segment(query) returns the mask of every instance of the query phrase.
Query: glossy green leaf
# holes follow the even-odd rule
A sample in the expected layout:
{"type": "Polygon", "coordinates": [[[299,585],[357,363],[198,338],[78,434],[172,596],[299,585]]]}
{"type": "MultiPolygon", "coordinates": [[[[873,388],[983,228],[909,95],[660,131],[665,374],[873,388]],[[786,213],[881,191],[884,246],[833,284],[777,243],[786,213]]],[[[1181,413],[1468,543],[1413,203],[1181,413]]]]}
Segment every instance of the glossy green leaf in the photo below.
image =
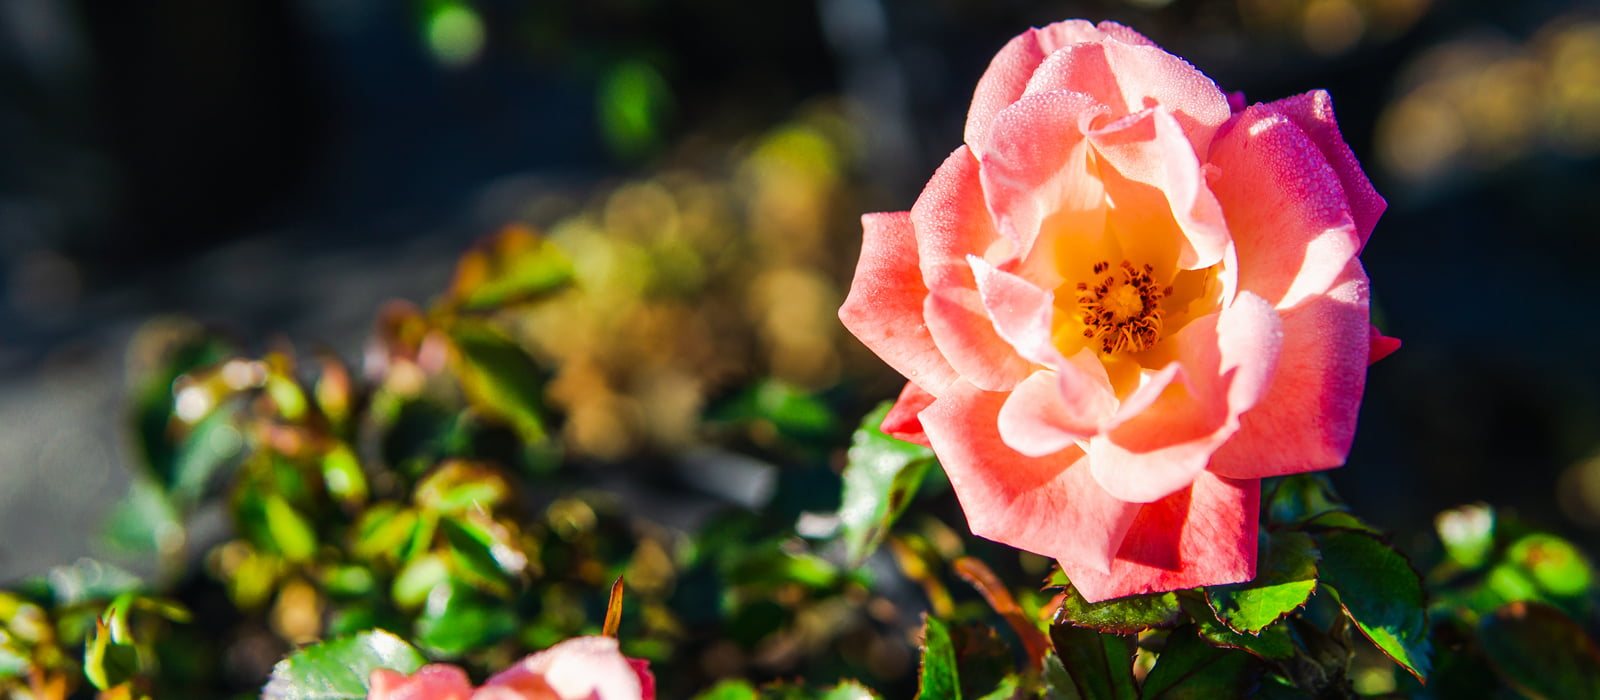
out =
{"type": "Polygon", "coordinates": [[[504,597],[510,594],[510,574],[495,557],[497,549],[509,549],[508,545],[496,541],[492,533],[487,532],[481,525],[470,520],[447,516],[439,520],[439,530],[445,539],[451,569],[457,578],[473,586],[504,597]]]}
{"type": "Polygon", "coordinates": [[[366,510],[354,528],[354,540],[351,551],[356,557],[370,561],[383,559],[390,560],[399,559],[401,551],[411,540],[417,527],[417,513],[391,501],[373,505],[366,510]]]}
{"type": "Polygon", "coordinates": [[[486,647],[516,632],[517,619],[513,611],[497,601],[487,597],[468,587],[448,582],[431,591],[414,627],[416,641],[433,654],[448,658],[457,658],[469,652],[486,647]]]}
{"type": "Polygon", "coordinates": [[[317,538],[310,522],[290,505],[287,500],[277,494],[268,494],[264,500],[266,523],[267,529],[276,545],[287,561],[298,563],[307,562],[316,554],[317,538]]]}
{"type": "Polygon", "coordinates": [[[358,506],[366,501],[368,494],[368,483],[360,462],[353,450],[343,443],[338,443],[322,459],[323,479],[329,494],[340,503],[350,507],[358,506]]]}
{"type": "Polygon", "coordinates": [[[1286,624],[1277,624],[1266,627],[1257,634],[1241,634],[1230,629],[1219,620],[1210,606],[1197,596],[1182,598],[1182,607],[1196,623],[1199,637],[1212,646],[1241,650],[1263,659],[1276,660],[1287,659],[1295,655],[1295,646],[1286,624]]]}
{"type": "Polygon", "coordinates": [[[96,688],[103,690],[122,684],[133,678],[139,671],[138,653],[127,632],[126,609],[112,606],[98,619],[86,639],[83,670],[84,674],[96,688]]]}
{"type": "Polygon", "coordinates": [[[487,325],[462,321],[450,328],[450,337],[456,349],[457,373],[463,388],[474,407],[486,415],[499,419],[514,428],[528,443],[542,442],[546,437],[541,391],[544,384],[544,373],[524,350],[504,335],[487,325]]]}
{"type": "Polygon", "coordinates": [[[1074,688],[1082,700],[1132,700],[1139,696],[1133,675],[1132,667],[1135,650],[1134,639],[1131,635],[1102,634],[1093,630],[1065,624],[1056,624],[1051,627],[1050,634],[1055,651],[1074,688]]]}
{"type": "Polygon", "coordinates": [[[1506,605],[1480,621],[1477,640],[1497,672],[1509,685],[1532,700],[1563,700],[1571,698],[1600,698],[1600,649],[1578,624],[1553,607],[1535,602],[1517,602],[1506,605]]]}
{"type": "Polygon", "coordinates": [[[843,482],[839,519],[849,567],[856,567],[874,552],[915,495],[924,475],[935,461],[931,448],[889,437],[878,428],[893,404],[886,401],[867,416],[855,432],[842,478],[843,482]]]}
{"type": "Polygon", "coordinates": [[[405,673],[413,673],[427,661],[419,652],[400,638],[384,630],[373,630],[348,637],[317,643],[298,650],[277,664],[261,696],[263,700],[355,700],[367,697],[369,675],[374,669],[385,668],[405,673]]]}
{"type": "Polygon", "coordinates": [[[1217,698],[1243,698],[1255,684],[1260,672],[1257,660],[1249,654],[1212,646],[1199,639],[1194,626],[1185,626],[1172,631],[1155,665],[1146,676],[1140,692],[1140,700],[1211,700],[1217,698]]]}
{"type": "Polygon", "coordinates": [[[1263,485],[1263,500],[1269,523],[1288,526],[1297,525],[1324,513],[1348,510],[1336,493],[1327,477],[1320,473],[1307,473],[1269,479],[1263,485]]]}
{"type": "Polygon", "coordinates": [[[1317,585],[1317,563],[1320,553],[1312,536],[1296,531],[1263,532],[1260,537],[1257,576],[1250,582],[1205,588],[1206,599],[1219,620],[1235,632],[1253,634],[1285,617],[1305,604],[1317,585]]]}
{"type": "Polygon", "coordinates": [[[414,488],[414,501],[419,508],[442,513],[458,513],[474,510],[492,511],[511,496],[512,488],[501,470],[487,464],[456,459],[446,461],[426,475],[414,488]]]}
{"type": "Polygon", "coordinates": [[[511,225],[466,253],[460,259],[446,300],[448,304],[467,311],[492,310],[541,298],[566,287],[573,277],[573,269],[567,256],[549,240],[523,226],[511,225]]]}
{"type": "Polygon", "coordinates": [[[956,665],[956,653],[947,627],[935,617],[925,615],[925,619],[919,677],[919,690],[916,697],[922,700],[960,700],[961,694],[958,671],[956,665]]]}
{"type": "Polygon", "coordinates": [[[1355,531],[1336,530],[1317,534],[1317,539],[1322,552],[1320,571],[1323,582],[1361,632],[1383,652],[1420,680],[1425,680],[1430,667],[1428,629],[1424,588],[1421,579],[1404,556],[1371,534],[1355,531]]]}
{"type": "Polygon", "coordinates": [[[443,558],[437,554],[430,553],[413,559],[404,566],[396,577],[391,587],[391,595],[397,605],[405,609],[416,608],[424,602],[435,587],[447,581],[450,575],[449,567],[443,558]]]}
{"type": "Polygon", "coordinates": [[[1170,593],[1131,596],[1093,603],[1086,602],[1073,586],[1066,583],[1061,609],[1056,612],[1055,622],[1057,626],[1065,624],[1115,634],[1131,634],[1145,630],[1169,628],[1179,623],[1181,610],[1176,594],[1170,593]]]}

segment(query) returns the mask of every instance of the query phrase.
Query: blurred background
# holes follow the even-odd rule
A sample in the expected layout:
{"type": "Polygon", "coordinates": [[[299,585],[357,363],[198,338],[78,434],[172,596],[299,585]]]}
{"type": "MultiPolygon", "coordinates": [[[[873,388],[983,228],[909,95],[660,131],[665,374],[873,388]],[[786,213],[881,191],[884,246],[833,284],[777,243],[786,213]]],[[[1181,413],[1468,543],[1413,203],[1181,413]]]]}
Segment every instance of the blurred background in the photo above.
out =
{"type": "Polygon", "coordinates": [[[0,582],[104,551],[99,538],[108,509],[129,489],[129,386],[164,339],[202,322],[257,350],[286,342],[358,361],[385,299],[424,301],[449,285],[455,260],[473,241],[511,225],[546,232],[572,259],[585,291],[531,317],[526,335],[559,372],[549,388],[573,450],[602,462],[694,448],[698,415],[722,393],[768,375],[813,392],[847,386],[861,409],[896,392],[898,380],[839,330],[833,316],[858,253],[860,212],[907,209],[933,169],[958,143],[972,88],[994,51],[1026,27],[1074,17],[1124,21],[1254,102],[1321,88],[1331,91],[1344,133],[1391,206],[1363,256],[1376,294],[1377,323],[1406,346],[1373,368],[1355,450],[1333,479],[1361,515],[1406,537],[1426,535],[1438,510],[1483,500],[1588,546],[1600,544],[1600,277],[1590,268],[1600,251],[1600,12],[1587,0],[1107,0],[1067,2],[1016,0],[606,0],[542,2],[499,0],[171,0],[131,3],[7,0],[0,4],[0,582]]]}

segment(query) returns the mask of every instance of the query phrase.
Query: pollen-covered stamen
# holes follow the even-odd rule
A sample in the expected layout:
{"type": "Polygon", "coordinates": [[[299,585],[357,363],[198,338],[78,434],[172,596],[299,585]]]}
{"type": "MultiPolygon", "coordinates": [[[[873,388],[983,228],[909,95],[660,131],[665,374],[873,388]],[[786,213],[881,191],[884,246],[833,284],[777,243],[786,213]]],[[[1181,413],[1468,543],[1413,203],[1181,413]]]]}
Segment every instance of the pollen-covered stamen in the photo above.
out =
{"type": "MultiPolygon", "coordinates": [[[[1172,287],[1158,287],[1152,279],[1153,267],[1147,264],[1140,269],[1125,259],[1120,266],[1120,279],[1115,275],[1108,275],[1096,281],[1078,283],[1076,288],[1081,319],[1085,327],[1083,336],[1096,342],[1101,353],[1137,352],[1147,349],[1157,343],[1162,323],[1161,300],[1172,293],[1172,287]]],[[[1111,267],[1108,261],[1100,261],[1092,266],[1095,275],[1105,274],[1111,267]]]]}

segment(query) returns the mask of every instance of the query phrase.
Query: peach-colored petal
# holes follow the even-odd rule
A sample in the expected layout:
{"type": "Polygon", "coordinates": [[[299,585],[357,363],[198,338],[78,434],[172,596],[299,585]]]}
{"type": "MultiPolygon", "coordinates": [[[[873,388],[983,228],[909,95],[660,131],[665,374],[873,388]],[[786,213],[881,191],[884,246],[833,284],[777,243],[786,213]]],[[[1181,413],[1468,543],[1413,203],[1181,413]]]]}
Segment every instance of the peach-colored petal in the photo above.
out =
{"type": "Polygon", "coordinates": [[[1283,309],[1304,299],[1325,292],[1343,272],[1348,262],[1357,254],[1360,245],[1338,177],[1306,134],[1291,120],[1258,104],[1245,110],[1227,132],[1218,139],[1211,160],[1222,174],[1212,181],[1212,190],[1227,212],[1237,253],[1240,288],[1250,290],[1283,309]]]}
{"type": "Polygon", "coordinates": [[[1075,446],[1078,440],[1085,439],[1098,432],[1098,425],[1111,410],[1114,403],[1114,394],[1102,371],[1099,381],[1074,369],[1066,373],[1042,368],[1017,386],[1006,400],[998,416],[999,433],[1006,445],[1028,457],[1041,457],[1075,446]]]}
{"type": "MultiPolygon", "coordinates": [[[[1183,234],[1176,265],[1184,269],[1197,269],[1213,265],[1221,260],[1228,243],[1228,229],[1223,220],[1222,209],[1207,185],[1194,147],[1172,114],[1158,106],[1131,114],[1090,133],[1089,139],[1097,156],[1103,159],[1105,165],[1127,180],[1147,185],[1165,198],[1167,210],[1183,234]]],[[[1130,236],[1153,236],[1145,226],[1137,226],[1120,234],[1125,249],[1136,249],[1138,240],[1129,240],[1130,236]]],[[[1150,205],[1143,202],[1121,201],[1117,207],[1125,209],[1150,205]]],[[[1115,203],[1120,193],[1108,184],[1109,195],[1115,203]]],[[[1166,246],[1163,241],[1151,241],[1157,245],[1166,246]]]]}
{"type": "Polygon", "coordinates": [[[889,214],[869,214],[862,217],[864,233],[861,256],[846,300],[839,310],[839,318],[858,339],[898,372],[936,393],[956,379],[955,372],[939,352],[922,318],[923,301],[929,292],[922,281],[918,260],[915,234],[909,214],[900,212],[889,214]]]}
{"type": "Polygon", "coordinates": [[[935,397],[913,382],[907,382],[896,402],[890,409],[880,426],[881,431],[895,438],[928,446],[928,441],[918,417],[921,411],[933,402],[935,397]]]}
{"type": "Polygon", "coordinates": [[[1175,117],[1184,136],[1199,153],[1205,152],[1214,133],[1231,115],[1228,99],[1212,80],[1180,58],[1152,45],[1139,45],[1113,41],[1073,46],[1053,53],[1043,61],[1028,83],[1023,95],[1046,91],[1061,90],[1085,93],[1111,108],[1111,117],[1119,117],[1145,110],[1152,105],[1160,105],[1175,117]]]}
{"type": "Polygon", "coordinates": [[[1094,42],[1109,38],[1133,45],[1154,45],[1148,39],[1131,29],[1111,22],[1102,22],[1097,26],[1082,20],[1069,20],[1029,30],[1012,39],[997,54],[977,85],[965,129],[964,139],[969,144],[983,144],[989,121],[1000,110],[1013,103],[1022,96],[1030,78],[1044,60],[1059,49],[1084,42],[1094,42]]]}
{"type": "Polygon", "coordinates": [[[1399,339],[1385,336],[1375,327],[1369,327],[1370,343],[1368,361],[1369,365],[1386,357],[1401,347],[1402,343],[1399,339]]]}
{"type": "Polygon", "coordinates": [[[921,420],[975,534],[1045,556],[1077,562],[1083,567],[1105,570],[1140,506],[1116,500],[1095,484],[1082,451],[1072,449],[1037,458],[1024,456],[1007,447],[998,433],[997,422],[1006,394],[985,392],[959,381],[922,413],[921,420]]]}
{"type": "Polygon", "coordinates": [[[1267,104],[1267,108],[1275,110],[1294,121],[1316,145],[1327,161],[1337,173],[1355,224],[1360,247],[1364,247],[1377,221],[1387,206],[1386,202],[1374,189],[1348,145],[1343,139],[1335,118],[1331,97],[1325,90],[1316,90],[1267,104]]]}
{"type": "Polygon", "coordinates": [[[1281,313],[1284,330],[1284,348],[1267,394],[1257,406],[1242,417],[1239,431],[1213,455],[1210,471],[1225,477],[1254,479],[1334,467],[1344,463],[1354,435],[1360,401],[1364,387],[1369,354],[1368,281],[1358,262],[1352,260],[1337,286],[1327,293],[1281,313]]]}
{"type": "Polygon", "coordinates": [[[968,262],[972,269],[985,312],[991,320],[997,334],[1014,348],[1017,354],[1035,363],[1056,366],[1064,361],[1052,340],[1054,309],[1053,293],[1042,289],[1016,275],[1000,270],[978,256],[969,256],[968,262]]]}
{"type": "Polygon", "coordinates": [[[1107,114],[1106,108],[1083,93],[1059,91],[1028,95],[995,115],[981,147],[980,179],[987,206],[998,233],[1015,244],[1014,257],[1026,257],[1047,219],[1065,212],[1097,210],[1103,206],[1098,179],[1088,170],[1087,151],[1083,132],[1099,116],[1107,114]]]}
{"type": "Polygon", "coordinates": [[[460,668],[445,664],[428,664],[409,675],[387,669],[374,669],[369,676],[368,700],[469,700],[473,691],[466,673],[460,668]]]}
{"type": "Polygon", "coordinates": [[[484,688],[499,686],[519,687],[528,683],[530,678],[537,678],[549,686],[560,700],[648,700],[653,697],[653,680],[647,670],[640,671],[621,654],[616,639],[608,637],[591,636],[569,639],[525,658],[520,662],[490,678],[484,688]],[[646,680],[652,694],[645,695],[646,680]]]}
{"type": "Polygon", "coordinates": [[[1030,365],[996,334],[983,309],[967,255],[985,253],[996,245],[1007,245],[994,231],[983,197],[977,162],[965,145],[951,154],[936,172],[909,213],[915,229],[924,282],[929,290],[921,314],[934,344],[957,374],[987,390],[1008,390],[1032,371],[1030,365]]]}
{"type": "Polygon", "coordinates": [[[1213,452],[1238,430],[1240,414],[1254,407],[1266,390],[1276,364],[1283,335],[1277,313],[1263,300],[1245,291],[1223,313],[1193,321],[1171,340],[1178,343],[1184,381],[1170,384],[1149,407],[1088,442],[1091,472],[1102,488],[1123,501],[1152,503],[1186,487],[1206,466],[1213,452]]]}
{"type": "Polygon", "coordinates": [[[1059,562],[1077,590],[1091,602],[1132,595],[1246,581],[1255,576],[1260,492],[1259,481],[1225,479],[1202,471],[1189,488],[1141,508],[1107,573],[1071,559],[1060,557],[1059,562]]]}

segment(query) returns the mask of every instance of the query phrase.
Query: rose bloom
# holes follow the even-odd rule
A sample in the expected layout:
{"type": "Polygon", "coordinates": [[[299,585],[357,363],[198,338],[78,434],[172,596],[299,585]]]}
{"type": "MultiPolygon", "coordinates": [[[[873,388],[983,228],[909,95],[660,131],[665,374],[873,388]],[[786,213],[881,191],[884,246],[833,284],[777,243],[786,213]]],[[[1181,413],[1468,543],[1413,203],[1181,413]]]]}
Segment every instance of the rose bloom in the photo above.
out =
{"type": "Polygon", "coordinates": [[[645,661],[623,657],[616,640],[608,637],[591,636],[570,639],[527,657],[515,665],[491,677],[482,687],[474,689],[464,671],[452,665],[430,664],[409,675],[386,669],[373,670],[369,680],[369,700],[654,700],[654,680],[645,661]]]}
{"type": "Polygon", "coordinates": [[[1326,93],[1318,91],[1248,108],[1184,61],[1120,24],[1068,21],[1025,32],[1002,48],[976,87],[962,145],[938,169],[909,212],[866,214],[862,255],[840,319],[859,339],[910,380],[882,427],[888,434],[930,445],[942,462],[974,534],[1056,559],[1079,592],[1089,600],[1245,581],[1255,576],[1260,478],[1342,465],[1352,440],[1367,365],[1399,346],[1370,327],[1368,280],[1357,257],[1385,205],[1342,140],[1326,93]]]}

